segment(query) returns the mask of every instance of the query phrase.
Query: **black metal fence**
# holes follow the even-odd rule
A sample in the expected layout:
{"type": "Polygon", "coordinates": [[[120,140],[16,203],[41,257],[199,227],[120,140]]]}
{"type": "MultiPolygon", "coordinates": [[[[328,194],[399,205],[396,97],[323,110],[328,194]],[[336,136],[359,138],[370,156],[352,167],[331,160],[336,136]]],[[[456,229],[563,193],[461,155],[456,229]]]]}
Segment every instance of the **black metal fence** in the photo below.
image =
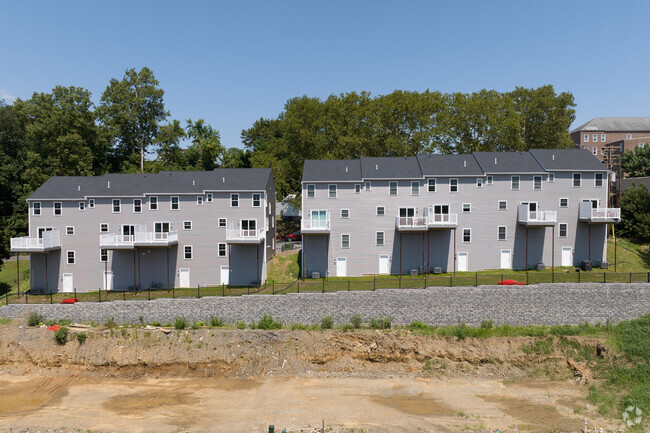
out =
{"type": "Polygon", "coordinates": [[[271,282],[259,286],[238,287],[225,285],[190,288],[153,288],[135,291],[100,290],[66,293],[57,292],[43,293],[28,292],[8,293],[0,298],[0,306],[18,303],[30,304],[57,303],[64,303],[71,299],[77,302],[103,302],[121,300],[150,300],[162,298],[199,298],[207,296],[237,296],[255,294],[270,294],[305,293],[347,291],[371,291],[385,289],[405,289],[435,287],[448,287],[494,285],[507,280],[513,280],[522,284],[559,283],[650,283],[650,272],[625,273],[609,272],[574,272],[552,273],[547,272],[510,274],[504,273],[485,274],[476,272],[453,275],[432,275],[360,278],[327,278],[299,280],[285,283],[271,282]]]}

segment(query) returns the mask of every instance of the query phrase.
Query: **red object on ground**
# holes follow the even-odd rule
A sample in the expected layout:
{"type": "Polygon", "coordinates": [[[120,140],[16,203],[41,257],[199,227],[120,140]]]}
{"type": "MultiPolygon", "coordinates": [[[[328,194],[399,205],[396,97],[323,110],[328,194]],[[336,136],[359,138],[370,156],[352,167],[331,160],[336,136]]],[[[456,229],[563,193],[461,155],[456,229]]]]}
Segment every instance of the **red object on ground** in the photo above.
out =
{"type": "Polygon", "coordinates": [[[524,281],[520,282],[517,282],[517,285],[526,285],[526,282],[522,282],[524,281]]]}
{"type": "Polygon", "coordinates": [[[504,280],[497,283],[500,285],[517,285],[518,283],[517,281],[513,280],[509,279],[511,280],[504,280]]]}
{"type": "Polygon", "coordinates": [[[55,324],[51,326],[47,326],[47,330],[52,331],[57,331],[59,330],[59,326],[55,324]]]}
{"type": "Polygon", "coordinates": [[[74,298],[65,298],[67,299],[63,299],[61,303],[64,304],[75,304],[73,303],[78,302],[78,299],[74,298]]]}

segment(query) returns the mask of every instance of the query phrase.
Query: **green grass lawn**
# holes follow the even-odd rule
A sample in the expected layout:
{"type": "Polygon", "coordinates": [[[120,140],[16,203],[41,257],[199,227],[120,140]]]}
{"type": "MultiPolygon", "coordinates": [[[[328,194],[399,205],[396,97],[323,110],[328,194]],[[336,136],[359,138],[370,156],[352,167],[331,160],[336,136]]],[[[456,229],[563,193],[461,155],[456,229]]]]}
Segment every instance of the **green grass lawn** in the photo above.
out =
{"type": "MultiPolygon", "coordinates": [[[[12,293],[16,292],[18,288],[17,283],[17,261],[5,261],[0,268],[0,295],[7,293],[12,293]]],[[[29,287],[29,279],[30,275],[29,268],[29,259],[24,259],[20,261],[20,286],[21,292],[29,287]]]]}

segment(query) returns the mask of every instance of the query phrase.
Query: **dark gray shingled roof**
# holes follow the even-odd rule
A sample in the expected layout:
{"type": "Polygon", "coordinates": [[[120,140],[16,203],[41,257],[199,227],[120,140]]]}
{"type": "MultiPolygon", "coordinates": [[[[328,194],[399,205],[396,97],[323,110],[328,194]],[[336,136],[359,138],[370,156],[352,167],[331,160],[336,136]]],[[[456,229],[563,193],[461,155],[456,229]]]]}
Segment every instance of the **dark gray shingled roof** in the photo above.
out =
{"type": "Polygon", "coordinates": [[[543,166],[545,170],[554,171],[606,171],[608,170],[597,157],[596,157],[589,151],[582,149],[531,149],[530,152],[539,162],[543,166]]]}
{"type": "Polygon", "coordinates": [[[650,131],[650,117],[603,117],[599,118],[595,118],[579,126],[570,132],[589,131],[609,131],[613,132],[640,131],[650,131]]]}
{"type": "Polygon", "coordinates": [[[635,185],[639,186],[640,185],[644,185],[650,192],[650,177],[639,177],[637,178],[625,178],[621,179],[621,188],[623,191],[635,185]]]}
{"type": "Polygon", "coordinates": [[[107,174],[103,176],[55,176],[50,178],[29,197],[30,200],[47,199],[83,199],[87,197],[112,196],[138,196],[146,194],[201,194],[205,191],[232,191],[236,190],[245,191],[249,190],[260,191],[265,190],[271,176],[271,170],[267,168],[255,168],[239,169],[224,168],[211,171],[181,171],[139,174],[107,174]]]}
{"type": "Polygon", "coordinates": [[[337,181],[343,182],[348,181],[361,181],[361,165],[359,160],[306,160],[304,165],[302,182],[337,181]]]}
{"type": "Polygon", "coordinates": [[[475,152],[473,154],[481,168],[486,174],[497,173],[540,173],[544,171],[541,166],[529,152],[475,152]]]}
{"type": "Polygon", "coordinates": [[[416,157],[361,157],[361,168],[363,179],[399,179],[416,178],[423,177],[416,157]]]}
{"type": "Polygon", "coordinates": [[[441,154],[425,155],[421,154],[416,156],[422,172],[423,176],[483,176],[483,172],[474,157],[470,154],[441,154]]]}

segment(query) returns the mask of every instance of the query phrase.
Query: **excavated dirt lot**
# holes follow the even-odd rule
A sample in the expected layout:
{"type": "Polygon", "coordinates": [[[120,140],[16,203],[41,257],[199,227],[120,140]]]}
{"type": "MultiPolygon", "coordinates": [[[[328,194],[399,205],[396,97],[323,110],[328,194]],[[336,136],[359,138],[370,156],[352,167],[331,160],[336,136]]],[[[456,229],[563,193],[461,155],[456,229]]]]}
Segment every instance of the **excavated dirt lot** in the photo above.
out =
{"type": "MultiPolygon", "coordinates": [[[[0,325],[0,431],[163,432],[266,432],[270,424],[290,432],[316,432],[324,425],[327,432],[358,432],[543,431],[579,431],[586,416],[591,426],[614,427],[586,403],[590,372],[557,351],[542,357],[521,351],[531,338],[452,339],[424,337],[405,331],[278,331],[211,329],[194,330],[72,328],[72,332],[84,332],[89,336],[83,345],[74,340],[59,346],[45,328],[23,328],[15,325],[0,325]]],[[[576,338],[595,349],[601,341],[592,338],[576,338]]]]}

